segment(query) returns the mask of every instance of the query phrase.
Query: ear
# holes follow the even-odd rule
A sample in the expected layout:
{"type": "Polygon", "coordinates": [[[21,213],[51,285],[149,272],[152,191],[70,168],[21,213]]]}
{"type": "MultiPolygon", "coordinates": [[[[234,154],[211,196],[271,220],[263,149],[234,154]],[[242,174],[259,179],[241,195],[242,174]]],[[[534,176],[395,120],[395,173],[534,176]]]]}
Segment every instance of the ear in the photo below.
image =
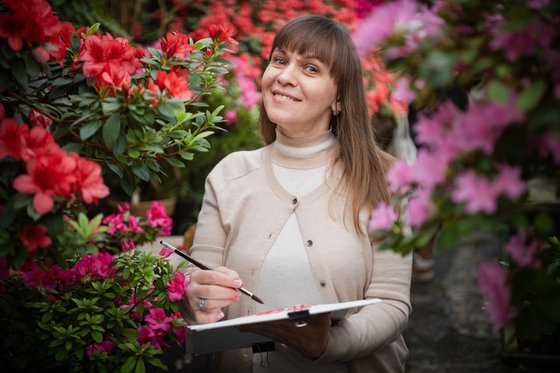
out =
{"type": "Polygon", "coordinates": [[[335,112],[340,112],[341,110],[341,104],[339,100],[337,100],[331,107],[332,111],[335,112]]]}

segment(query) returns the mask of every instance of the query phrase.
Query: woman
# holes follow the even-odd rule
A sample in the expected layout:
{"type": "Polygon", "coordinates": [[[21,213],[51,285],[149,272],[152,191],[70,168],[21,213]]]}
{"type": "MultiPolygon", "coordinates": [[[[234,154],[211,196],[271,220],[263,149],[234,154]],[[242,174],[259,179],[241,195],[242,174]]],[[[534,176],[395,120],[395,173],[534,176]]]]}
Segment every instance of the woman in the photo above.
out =
{"type": "Polygon", "coordinates": [[[237,152],[225,157],[208,176],[203,204],[198,220],[192,255],[208,264],[221,267],[215,271],[192,271],[187,298],[191,318],[198,323],[216,322],[224,317],[233,318],[261,311],[303,304],[334,303],[369,298],[382,298],[382,302],[364,307],[332,327],[328,314],[310,319],[306,327],[299,328],[289,321],[257,326],[249,330],[274,338],[277,342],[275,350],[265,358],[267,364],[260,364],[263,357],[245,350],[224,352],[220,360],[221,371],[272,372],[296,371],[317,372],[394,372],[403,370],[407,350],[401,335],[406,325],[410,311],[409,295],[411,259],[389,251],[380,251],[366,232],[370,212],[377,204],[390,199],[384,176],[392,159],[376,147],[367,114],[360,62],[349,34],[338,24],[322,16],[309,15],[294,19],[280,30],[274,40],[268,66],[262,77],[263,100],[260,128],[266,146],[258,150],[237,152]],[[238,291],[242,285],[263,299],[265,305],[261,306],[238,291]]]}

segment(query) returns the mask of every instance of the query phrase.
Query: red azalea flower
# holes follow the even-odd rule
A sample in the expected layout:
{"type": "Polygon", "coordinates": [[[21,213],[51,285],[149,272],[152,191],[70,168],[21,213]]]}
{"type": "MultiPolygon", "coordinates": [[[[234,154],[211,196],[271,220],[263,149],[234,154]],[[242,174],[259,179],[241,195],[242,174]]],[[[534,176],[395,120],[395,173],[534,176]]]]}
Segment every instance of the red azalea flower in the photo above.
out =
{"type": "Polygon", "coordinates": [[[40,224],[29,224],[24,227],[20,236],[20,241],[26,246],[28,255],[32,255],[36,252],[38,248],[46,248],[52,244],[52,240],[47,234],[47,229],[44,225],[40,224]]]}
{"type": "Polygon", "coordinates": [[[83,44],[77,60],[84,61],[83,70],[84,76],[89,77],[95,77],[98,81],[98,85],[112,85],[116,87],[122,87],[123,83],[130,79],[129,75],[134,74],[141,65],[140,61],[136,56],[137,52],[136,49],[128,44],[128,40],[123,38],[114,38],[109,34],[104,36],[94,35],[89,36],[83,40],[83,44]]]}
{"type": "Polygon", "coordinates": [[[28,117],[29,122],[31,125],[31,127],[37,127],[37,126],[45,128],[53,123],[53,120],[33,109],[29,112],[28,117]]]}
{"type": "Polygon", "coordinates": [[[191,51],[198,49],[194,46],[189,44],[189,38],[187,35],[177,32],[167,32],[166,36],[160,40],[161,47],[162,51],[166,53],[168,58],[175,56],[179,58],[186,59],[188,58],[191,51]]]}
{"type": "Polygon", "coordinates": [[[109,188],[104,183],[101,173],[101,167],[97,163],[85,159],[74,153],[73,152],[70,156],[75,159],[77,165],[75,174],[76,178],[75,191],[80,195],[82,200],[87,203],[97,203],[97,200],[104,198],[109,195],[109,188]]]}
{"type": "Polygon", "coordinates": [[[52,136],[48,131],[41,127],[33,127],[24,137],[24,146],[21,152],[21,156],[23,160],[27,161],[38,158],[41,154],[61,150],[59,146],[55,142],[52,136]]]}
{"type": "Polygon", "coordinates": [[[157,86],[161,89],[166,89],[169,96],[178,98],[183,99],[187,99],[192,97],[192,92],[188,89],[186,77],[177,75],[174,71],[168,73],[160,70],[157,74],[156,79],[157,86]]]}
{"type": "Polygon", "coordinates": [[[16,0],[4,0],[3,4],[13,12],[0,14],[0,37],[7,38],[10,46],[12,50],[17,51],[21,50],[24,40],[29,47],[35,42],[43,43],[51,40],[62,30],[62,24],[57,17],[53,14],[50,6],[46,0],[28,0],[24,1],[16,0]]]}
{"type": "Polygon", "coordinates": [[[237,31],[234,26],[228,23],[227,23],[225,24],[220,25],[220,30],[219,39],[220,41],[229,43],[233,45],[238,45],[239,43],[231,37],[237,33],[237,31]]]}
{"type": "Polygon", "coordinates": [[[10,118],[6,118],[0,121],[0,160],[8,156],[15,160],[22,160],[22,151],[25,145],[24,140],[30,128],[25,124],[21,125],[18,124],[15,119],[10,118]]]}
{"type": "Polygon", "coordinates": [[[29,160],[26,167],[28,174],[20,175],[14,180],[13,185],[18,192],[26,194],[34,194],[33,206],[38,213],[42,215],[48,212],[54,207],[53,196],[69,197],[72,190],[72,186],[76,178],[75,173],[76,163],[74,159],[66,154],[65,150],[57,149],[47,153],[42,153],[40,157],[29,160]]]}

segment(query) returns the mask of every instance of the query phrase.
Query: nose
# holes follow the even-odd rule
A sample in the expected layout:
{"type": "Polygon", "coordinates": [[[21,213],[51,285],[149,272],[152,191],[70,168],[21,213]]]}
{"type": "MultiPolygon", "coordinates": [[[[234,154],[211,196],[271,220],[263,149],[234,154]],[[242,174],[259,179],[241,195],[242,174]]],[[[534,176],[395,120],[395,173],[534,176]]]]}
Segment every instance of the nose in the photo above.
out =
{"type": "Polygon", "coordinates": [[[280,84],[285,85],[293,85],[293,86],[297,85],[297,77],[295,69],[295,65],[289,64],[278,74],[277,79],[280,84]]]}

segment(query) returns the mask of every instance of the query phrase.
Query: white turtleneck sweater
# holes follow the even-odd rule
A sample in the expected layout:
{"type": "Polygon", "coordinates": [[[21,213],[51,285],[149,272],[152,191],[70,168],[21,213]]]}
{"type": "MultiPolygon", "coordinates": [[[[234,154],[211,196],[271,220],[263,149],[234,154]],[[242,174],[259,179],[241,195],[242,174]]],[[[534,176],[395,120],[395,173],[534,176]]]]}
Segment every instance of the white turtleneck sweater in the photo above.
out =
{"type": "MultiPolygon", "coordinates": [[[[267,300],[266,305],[257,306],[257,312],[299,305],[311,305],[324,303],[311,270],[296,214],[292,213],[264,260],[256,291],[259,296],[267,300]]],[[[296,198],[306,195],[322,184],[326,177],[329,166],[329,157],[325,157],[326,152],[333,150],[336,145],[336,139],[330,131],[313,137],[302,139],[289,138],[277,132],[277,140],[273,145],[277,153],[272,159],[274,176],[283,188],[296,198]]],[[[253,355],[253,372],[288,372],[293,371],[313,373],[336,373],[349,372],[344,363],[317,364],[305,358],[298,352],[276,342],[276,351],[253,355]]]]}

